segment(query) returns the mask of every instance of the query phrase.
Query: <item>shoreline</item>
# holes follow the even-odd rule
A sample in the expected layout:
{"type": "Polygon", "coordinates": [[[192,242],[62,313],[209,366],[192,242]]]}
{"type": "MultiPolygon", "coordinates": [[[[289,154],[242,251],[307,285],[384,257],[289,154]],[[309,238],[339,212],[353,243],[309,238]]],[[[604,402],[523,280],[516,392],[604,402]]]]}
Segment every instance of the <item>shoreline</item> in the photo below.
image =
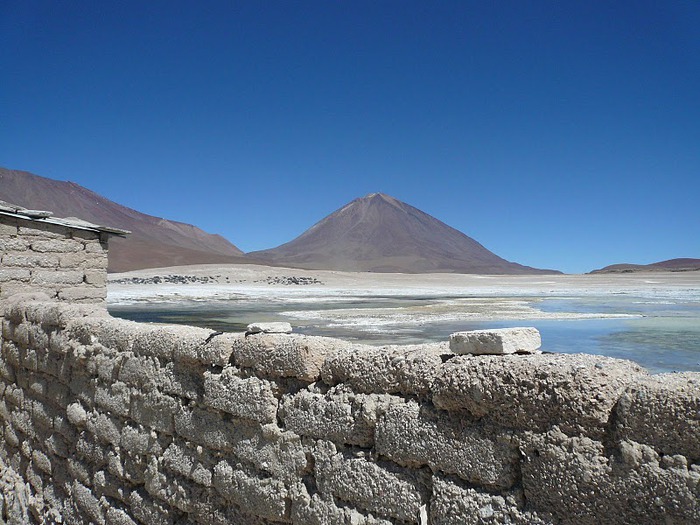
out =
{"type": "Polygon", "coordinates": [[[644,272],[628,274],[497,275],[453,274],[410,274],[306,270],[243,264],[203,265],[180,266],[139,270],[108,275],[108,301],[113,303],[132,298],[161,301],[168,297],[180,300],[188,298],[213,299],[222,294],[312,296],[331,299],[334,295],[385,295],[396,296],[417,294],[455,296],[522,296],[545,297],[638,294],[642,297],[661,298],[665,295],[686,291],[690,299],[700,300],[700,272],[644,272]]]}

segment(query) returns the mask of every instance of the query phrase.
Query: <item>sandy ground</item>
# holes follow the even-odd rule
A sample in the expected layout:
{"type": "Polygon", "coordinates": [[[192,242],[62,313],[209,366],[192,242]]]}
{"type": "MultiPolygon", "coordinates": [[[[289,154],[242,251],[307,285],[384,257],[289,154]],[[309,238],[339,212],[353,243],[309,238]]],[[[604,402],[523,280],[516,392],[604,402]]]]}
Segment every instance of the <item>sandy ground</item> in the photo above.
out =
{"type": "Polygon", "coordinates": [[[133,271],[109,276],[109,302],[118,302],[131,299],[156,300],[172,297],[219,297],[223,294],[266,294],[331,296],[337,293],[349,292],[355,295],[380,293],[390,295],[417,294],[424,293],[498,295],[601,295],[621,293],[661,296],[667,293],[675,295],[687,293],[692,297],[700,295],[700,272],[651,272],[622,274],[498,276],[455,274],[402,274],[292,269],[239,264],[235,265],[194,265],[133,271]]]}

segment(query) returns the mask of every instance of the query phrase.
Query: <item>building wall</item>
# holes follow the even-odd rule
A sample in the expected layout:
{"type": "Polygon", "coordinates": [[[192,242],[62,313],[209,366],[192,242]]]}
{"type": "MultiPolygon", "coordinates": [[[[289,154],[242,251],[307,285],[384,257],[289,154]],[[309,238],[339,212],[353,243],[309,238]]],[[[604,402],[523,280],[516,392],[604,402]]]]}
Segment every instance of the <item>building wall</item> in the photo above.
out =
{"type": "Polygon", "coordinates": [[[74,302],[104,302],[106,295],[107,241],[101,242],[100,233],[26,219],[8,217],[0,215],[0,300],[5,299],[16,293],[43,292],[56,299],[74,302]]]}
{"type": "Polygon", "coordinates": [[[58,515],[67,523],[132,524],[390,524],[700,524],[700,373],[651,376],[630,362],[590,355],[455,356],[444,343],[376,349],[327,338],[292,335],[219,334],[200,328],[143,324],[111,318],[103,307],[17,296],[5,302],[0,359],[0,418],[4,439],[0,440],[0,514],[8,523],[51,523],[58,515]]]}

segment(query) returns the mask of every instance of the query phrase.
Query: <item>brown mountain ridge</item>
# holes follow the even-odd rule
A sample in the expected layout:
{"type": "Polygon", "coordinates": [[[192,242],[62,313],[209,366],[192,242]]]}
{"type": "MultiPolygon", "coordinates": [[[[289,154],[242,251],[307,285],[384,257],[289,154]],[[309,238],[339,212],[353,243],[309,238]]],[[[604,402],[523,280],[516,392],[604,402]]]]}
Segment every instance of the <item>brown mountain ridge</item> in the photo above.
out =
{"type": "Polygon", "coordinates": [[[475,240],[414,207],[382,193],[375,193],[356,199],[317,223],[297,238],[276,248],[245,254],[222,236],[207,233],[195,226],[148,215],[115,203],[75,183],[53,180],[23,171],[0,168],[0,200],[28,208],[52,211],[57,217],[76,217],[98,224],[132,231],[126,238],[113,238],[110,244],[109,271],[120,272],[139,269],[193,264],[238,263],[264,264],[294,268],[376,272],[510,274],[561,273],[551,270],[540,270],[508,261],[492,253],[475,240]]]}
{"type": "Polygon", "coordinates": [[[507,261],[491,252],[475,240],[416,208],[385,194],[375,193],[354,200],[317,223],[297,238],[276,248],[248,253],[248,255],[273,265],[312,269],[383,272],[424,273],[523,274],[546,273],[561,273],[551,270],[542,270],[507,261]]]}
{"type": "Polygon", "coordinates": [[[145,268],[193,264],[247,262],[240,250],[221,236],[207,233],[195,226],[148,215],[118,204],[72,182],[58,181],[22,171],[0,168],[0,199],[26,208],[52,211],[56,217],[76,217],[97,224],[128,230],[133,232],[125,238],[113,238],[110,243],[109,272],[119,272],[145,268]]]}
{"type": "Polygon", "coordinates": [[[655,271],[680,272],[691,271],[700,271],[700,259],[688,258],[677,258],[644,265],[623,263],[619,264],[610,265],[603,268],[591,271],[590,274],[603,273],[629,273],[655,271]]]}

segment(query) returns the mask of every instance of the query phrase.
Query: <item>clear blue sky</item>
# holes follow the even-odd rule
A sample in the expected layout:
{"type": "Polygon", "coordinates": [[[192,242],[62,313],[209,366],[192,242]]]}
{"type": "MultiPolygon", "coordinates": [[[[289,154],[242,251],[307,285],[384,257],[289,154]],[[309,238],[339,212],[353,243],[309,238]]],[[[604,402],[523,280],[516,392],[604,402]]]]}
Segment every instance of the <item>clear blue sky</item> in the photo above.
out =
{"type": "Polygon", "coordinates": [[[647,263],[670,258],[700,256],[700,1],[683,1],[349,1],[64,1],[2,0],[0,8],[0,166],[79,183],[115,201],[149,214],[192,223],[210,232],[222,234],[246,252],[285,243],[351,199],[379,190],[409,203],[469,235],[502,257],[524,264],[578,273],[616,262],[647,263]]]}

